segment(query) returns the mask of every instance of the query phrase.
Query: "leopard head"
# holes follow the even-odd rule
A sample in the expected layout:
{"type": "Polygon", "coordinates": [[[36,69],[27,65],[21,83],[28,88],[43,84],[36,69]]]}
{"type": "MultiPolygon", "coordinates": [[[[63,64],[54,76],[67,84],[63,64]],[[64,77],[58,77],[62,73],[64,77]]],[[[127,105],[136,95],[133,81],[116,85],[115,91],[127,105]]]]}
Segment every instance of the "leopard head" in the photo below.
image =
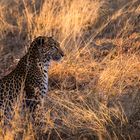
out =
{"type": "Polygon", "coordinates": [[[52,60],[57,61],[61,60],[61,59],[64,55],[64,54],[61,48],[60,47],[60,43],[56,41],[56,40],[51,37],[42,36],[38,36],[40,37],[35,38],[33,42],[31,43],[31,47],[38,48],[38,51],[42,60],[44,61],[48,61],[52,60]]]}

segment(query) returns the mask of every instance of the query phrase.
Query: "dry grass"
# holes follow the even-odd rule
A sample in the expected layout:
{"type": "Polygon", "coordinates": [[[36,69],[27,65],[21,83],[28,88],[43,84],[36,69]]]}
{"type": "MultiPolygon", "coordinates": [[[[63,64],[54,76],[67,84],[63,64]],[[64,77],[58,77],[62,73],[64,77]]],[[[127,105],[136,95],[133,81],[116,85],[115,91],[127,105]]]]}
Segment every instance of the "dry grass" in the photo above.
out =
{"type": "Polygon", "coordinates": [[[33,124],[28,113],[23,115],[19,101],[14,108],[14,118],[10,122],[10,127],[3,126],[3,118],[2,117],[0,128],[0,139],[9,140],[20,139],[21,137],[26,140],[35,139],[48,139],[84,140],[97,139],[101,140],[108,139],[112,140],[123,139],[134,139],[129,131],[127,131],[127,126],[129,129],[129,119],[125,117],[120,106],[108,108],[108,101],[112,96],[116,98],[120,95],[128,92],[133,89],[134,95],[138,88],[139,90],[140,75],[139,77],[140,69],[139,51],[140,43],[139,23],[140,11],[139,0],[123,1],[110,2],[102,0],[72,0],[70,1],[60,0],[41,1],[42,3],[38,9],[37,6],[37,2],[33,0],[31,3],[26,0],[20,1],[16,0],[6,1],[2,0],[0,3],[0,33],[1,41],[0,52],[2,57],[0,61],[7,64],[0,64],[1,70],[1,77],[7,73],[6,71],[15,61],[15,57],[21,53],[21,58],[28,47],[30,41],[35,37],[39,35],[52,35],[59,40],[66,55],[64,59],[59,63],[52,62],[49,72],[50,82],[48,95],[44,108],[39,107],[35,114],[35,121],[33,124]]]}

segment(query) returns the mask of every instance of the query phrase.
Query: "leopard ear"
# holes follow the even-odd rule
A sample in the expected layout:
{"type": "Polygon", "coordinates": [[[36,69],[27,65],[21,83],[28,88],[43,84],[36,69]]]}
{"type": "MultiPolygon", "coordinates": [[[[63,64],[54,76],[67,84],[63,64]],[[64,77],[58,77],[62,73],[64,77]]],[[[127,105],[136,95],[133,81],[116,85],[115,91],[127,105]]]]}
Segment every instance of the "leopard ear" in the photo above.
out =
{"type": "Polygon", "coordinates": [[[37,37],[35,40],[34,40],[36,45],[39,46],[43,44],[44,44],[45,40],[46,39],[42,36],[37,37]]]}
{"type": "Polygon", "coordinates": [[[31,47],[37,47],[44,44],[45,40],[46,39],[42,36],[38,36],[40,37],[35,38],[31,44],[31,47]]]}

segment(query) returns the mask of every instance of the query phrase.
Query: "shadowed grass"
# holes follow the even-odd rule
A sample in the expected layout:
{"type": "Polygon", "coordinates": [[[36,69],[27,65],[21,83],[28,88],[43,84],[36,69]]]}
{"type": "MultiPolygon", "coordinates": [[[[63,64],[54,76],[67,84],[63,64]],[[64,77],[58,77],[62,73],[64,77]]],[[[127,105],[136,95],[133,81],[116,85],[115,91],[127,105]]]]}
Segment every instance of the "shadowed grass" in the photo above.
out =
{"type": "MultiPolygon", "coordinates": [[[[130,91],[132,89],[137,90],[139,86],[140,76],[139,52],[140,42],[138,18],[140,9],[138,0],[134,0],[129,2],[122,2],[118,1],[114,2],[112,7],[112,2],[101,0],[71,0],[73,1],[58,0],[42,1],[40,8],[36,9],[36,1],[29,2],[25,0],[21,2],[15,1],[4,2],[3,0],[0,3],[0,29],[1,43],[0,50],[1,56],[0,61],[4,62],[9,60],[8,55],[15,56],[21,52],[21,57],[23,56],[33,38],[42,35],[49,35],[59,40],[66,56],[62,61],[58,63],[52,62],[49,71],[49,92],[44,107],[38,106],[35,115],[34,122],[33,120],[28,112],[22,110],[21,104],[23,97],[18,100],[18,102],[13,105],[15,115],[10,121],[10,126],[3,126],[3,122],[4,118],[1,118],[0,133],[0,139],[9,140],[20,139],[21,137],[26,140],[35,139],[62,139],[67,140],[71,139],[75,140],[96,139],[102,140],[107,139],[114,140],[123,138],[127,139],[132,137],[128,135],[127,129],[123,129],[130,123],[127,118],[123,113],[122,105],[108,108],[108,101],[112,96],[117,98],[118,96],[130,91]]],[[[15,62],[10,59],[10,62],[6,66],[2,63],[0,65],[4,70],[15,62]]],[[[2,76],[7,73],[5,70],[0,71],[2,76]]]]}

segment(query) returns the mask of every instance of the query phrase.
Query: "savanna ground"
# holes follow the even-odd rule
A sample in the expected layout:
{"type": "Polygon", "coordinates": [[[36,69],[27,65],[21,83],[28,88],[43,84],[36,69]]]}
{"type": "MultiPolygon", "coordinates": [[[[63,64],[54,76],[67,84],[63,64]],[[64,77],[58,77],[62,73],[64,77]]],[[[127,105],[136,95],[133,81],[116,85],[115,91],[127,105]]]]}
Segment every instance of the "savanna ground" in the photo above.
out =
{"type": "Polygon", "coordinates": [[[0,76],[1,78],[13,70],[21,57],[26,53],[30,43],[33,39],[39,35],[43,35],[54,36],[60,43],[66,55],[62,61],[58,63],[52,62],[49,71],[49,90],[47,99],[44,108],[39,108],[36,112],[35,123],[33,124],[29,117],[22,116],[20,112],[20,100],[14,106],[14,118],[10,122],[10,127],[3,126],[3,118],[1,118],[0,129],[0,140],[12,140],[16,139],[33,140],[37,139],[42,140],[119,140],[123,139],[130,140],[140,140],[140,0],[134,0],[53,0],[0,0],[0,76]]]}

